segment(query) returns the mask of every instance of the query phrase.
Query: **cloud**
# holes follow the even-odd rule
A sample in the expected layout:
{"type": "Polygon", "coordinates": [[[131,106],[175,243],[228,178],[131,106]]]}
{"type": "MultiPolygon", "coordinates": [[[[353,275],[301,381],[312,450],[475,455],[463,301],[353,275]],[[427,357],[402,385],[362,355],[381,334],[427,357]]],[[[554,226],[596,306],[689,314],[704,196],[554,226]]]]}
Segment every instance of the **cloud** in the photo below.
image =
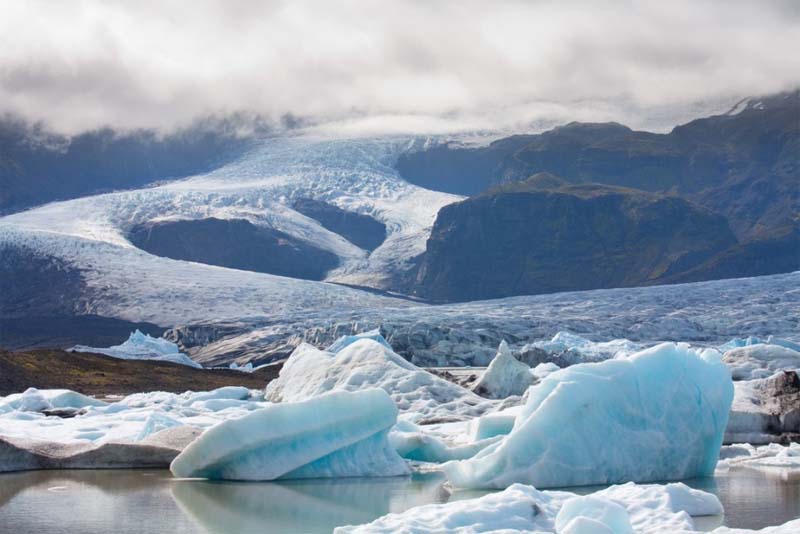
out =
{"type": "Polygon", "coordinates": [[[287,113],[332,128],[379,130],[442,131],[457,129],[521,127],[539,121],[616,119],[637,126],[662,128],[691,116],[693,107],[721,105],[742,96],[786,90],[800,85],[800,10],[797,2],[676,0],[603,2],[446,0],[271,2],[235,0],[171,2],[150,1],[52,1],[4,2],[0,16],[0,112],[13,113],[68,133],[102,126],[175,128],[203,115],[248,111],[276,120],[287,113]]]}

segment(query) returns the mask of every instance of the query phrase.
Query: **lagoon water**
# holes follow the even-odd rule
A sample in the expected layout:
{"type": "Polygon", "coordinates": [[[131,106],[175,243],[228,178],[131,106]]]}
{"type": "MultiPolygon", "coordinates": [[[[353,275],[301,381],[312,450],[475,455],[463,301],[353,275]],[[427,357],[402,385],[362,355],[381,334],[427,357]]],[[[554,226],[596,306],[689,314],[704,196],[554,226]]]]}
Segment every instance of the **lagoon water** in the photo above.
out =
{"type": "MultiPolygon", "coordinates": [[[[23,534],[52,531],[68,534],[220,533],[330,533],[335,526],[368,522],[389,512],[400,512],[417,505],[479,496],[480,492],[450,492],[443,486],[444,478],[440,473],[428,473],[399,478],[316,480],[258,483],[218,482],[173,479],[168,470],[87,470],[83,471],[35,471],[0,475],[0,532],[23,534]]],[[[744,469],[737,469],[711,478],[686,481],[693,487],[716,493],[726,509],[725,516],[695,519],[698,529],[712,529],[722,524],[743,528],[758,528],[782,523],[800,516],[800,477],[790,478],[744,469]]],[[[569,489],[583,494],[591,489],[569,489]]]]}

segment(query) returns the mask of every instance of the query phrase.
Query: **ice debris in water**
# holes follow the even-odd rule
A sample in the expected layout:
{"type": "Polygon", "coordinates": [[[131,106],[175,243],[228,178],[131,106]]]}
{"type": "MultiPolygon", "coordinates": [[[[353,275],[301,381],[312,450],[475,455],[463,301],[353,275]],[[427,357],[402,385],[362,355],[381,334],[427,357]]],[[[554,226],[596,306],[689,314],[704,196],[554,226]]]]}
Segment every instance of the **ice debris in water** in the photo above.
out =
{"type": "Polygon", "coordinates": [[[528,399],[516,419],[509,435],[500,443],[486,448],[471,459],[445,463],[443,469],[455,487],[502,488],[516,482],[529,483],[539,488],[681,479],[710,475],[716,464],[733,396],[733,386],[728,369],[712,351],[697,353],[684,344],[665,343],[624,358],[574,366],[555,372],[529,390],[528,399]]]}
{"type": "Polygon", "coordinates": [[[496,355],[485,371],[472,387],[473,391],[482,396],[495,399],[502,399],[514,395],[522,395],[534,381],[534,377],[527,365],[514,358],[506,342],[502,340],[500,344],[496,355]]]}
{"type": "Polygon", "coordinates": [[[394,352],[385,341],[361,338],[343,346],[338,352],[322,351],[308,344],[302,344],[295,349],[280,371],[279,377],[266,386],[266,399],[273,402],[306,400],[336,389],[355,391],[370,387],[379,387],[389,394],[401,412],[414,413],[417,418],[425,419],[446,417],[464,419],[481,414],[496,406],[496,402],[481,398],[465,388],[447,381],[417,367],[394,352]]]}
{"type": "Polygon", "coordinates": [[[196,368],[202,368],[201,365],[180,352],[179,347],[174,343],[162,338],[155,338],[143,333],[137,328],[124,343],[106,348],[101,348],[78,345],[70,349],[73,351],[98,353],[121,359],[138,360],[151,360],[172,362],[196,368]]]}
{"type": "Polygon", "coordinates": [[[372,388],[356,392],[336,391],[301,402],[274,404],[240,418],[225,421],[208,430],[192,443],[172,462],[170,469],[176,477],[199,477],[213,479],[252,480],[372,476],[395,476],[409,474],[409,468],[387,440],[389,431],[396,421],[397,410],[389,396],[381,389],[372,388]]]}
{"type": "Polygon", "coordinates": [[[527,485],[515,484],[501,492],[489,494],[476,499],[460,500],[444,504],[433,504],[416,507],[399,514],[388,514],[368,524],[336,528],[335,534],[350,534],[411,533],[420,534],[444,532],[470,534],[483,532],[526,533],[532,532],[568,534],[623,534],[627,533],[650,534],[678,533],[694,530],[692,516],[720,515],[723,510],[720,501],[712,494],[692,489],[681,483],[662,485],[638,485],[629,483],[624,485],[610,487],[587,496],[579,496],[565,491],[541,491],[527,485]]]}

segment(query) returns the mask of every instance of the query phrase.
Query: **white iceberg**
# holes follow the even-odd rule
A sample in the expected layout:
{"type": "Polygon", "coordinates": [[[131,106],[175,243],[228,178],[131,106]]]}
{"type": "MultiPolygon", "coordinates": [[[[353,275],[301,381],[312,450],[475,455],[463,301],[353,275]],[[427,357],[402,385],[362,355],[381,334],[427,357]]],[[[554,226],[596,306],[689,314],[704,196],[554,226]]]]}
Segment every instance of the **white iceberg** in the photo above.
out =
{"type": "Polygon", "coordinates": [[[761,444],[781,441],[792,435],[800,433],[800,379],[797,371],[779,371],[769,378],[740,381],[735,382],[735,393],[725,437],[725,443],[734,443],[747,442],[753,444],[761,444]]]}
{"type": "Polygon", "coordinates": [[[374,329],[358,334],[352,335],[348,335],[340,337],[325,349],[328,352],[335,354],[353,343],[362,339],[370,339],[381,344],[389,350],[393,350],[389,343],[382,336],[379,329],[374,329]]]}
{"type": "Polygon", "coordinates": [[[717,469],[730,469],[742,467],[778,473],[783,477],[795,477],[800,476],[800,443],[792,443],[785,445],[775,443],[759,446],[743,443],[723,447],[717,469]]]}
{"type": "Polygon", "coordinates": [[[530,389],[527,402],[516,419],[512,432],[498,445],[488,447],[471,459],[445,463],[442,468],[455,487],[504,488],[515,482],[528,483],[540,488],[682,479],[712,474],[716,464],[733,396],[733,386],[727,367],[710,351],[700,354],[681,344],[665,343],[625,358],[573,366],[552,374],[530,389]]]}
{"type": "Polygon", "coordinates": [[[567,331],[559,331],[549,340],[536,341],[525,345],[520,349],[520,360],[534,367],[540,363],[556,361],[563,367],[580,363],[602,361],[620,355],[624,356],[629,355],[643,348],[641,344],[625,339],[615,339],[603,342],[595,342],[567,331]]]}
{"type": "Polygon", "coordinates": [[[175,476],[238,480],[256,480],[372,476],[395,476],[409,474],[409,468],[388,441],[388,433],[396,421],[397,411],[391,399],[384,391],[374,388],[356,392],[336,391],[303,402],[275,404],[240,418],[225,421],[208,430],[176,457],[169,468],[175,476]]]}
{"type": "Polygon", "coordinates": [[[771,345],[776,345],[791,349],[800,352],[800,343],[797,343],[770,335],[765,338],[760,338],[755,336],[751,336],[744,338],[735,338],[717,347],[723,353],[736,348],[762,344],[771,345]]]}
{"type": "Polygon", "coordinates": [[[89,352],[102,354],[121,359],[138,360],[150,360],[172,362],[196,368],[202,368],[202,366],[181,352],[176,344],[162,338],[154,338],[136,329],[125,342],[119,345],[103,348],[92,347],[81,345],[74,346],[71,350],[78,352],[89,352]]]}
{"type": "Polygon", "coordinates": [[[800,369],[800,352],[780,345],[754,344],[732,349],[723,355],[723,361],[730,367],[733,380],[749,380],[766,378],[781,370],[795,370],[800,369]]]}
{"type": "Polygon", "coordinates": [[[40,390],[36,388],[28,388],[25,392],[13,394],[0,398],[0,413],[16,410],[30,412],[39,412],[56,409],[71,409],[76,410],[93,406],[106,406],[106,402],[66,389],[50,389],[40,390]]]}
{"type": "Polygon", "coordinates": [[[337,389],[355,391],[370,387],[379,387],[389,394],[401,412],[415,414],[420,418],[467,418],[481,414],[495,406],[494,402],[480,397],[460,386],[447,381],[417,367],[392,351],[385,343],[368,338],[363,338],[348,344],[337,353],[320,350],[308,344],[302,344],[293,352],[280,371],[279,377],[268,384],[266,388],[265,399],[274,402],[294,402],[309,399],[337,389]]]}
{"type": "Polygon", "coordinates": [[[515,359],[506,342],[502,341],[498,348],[497,354],[484,372],[471,388],[476,393],[484,397],[495,399],[503,399],[513,395],[523,395],[534,380],[531,370],[527,365],[515,359]]]}
{"type": "Polygon", "coordinates": [[[648,534],[680,533],[694,530],[693,516],[720,515],[723,510],[719,500],[712,494],[692,489],[681,483],[664,485],[638,485],[631,483],[619,486],[613,486],[585,497],[562,491],[540,491],[530,486],[515,484],[501,492],[491,494],[475,499],[461,500],[444,504],[423,505],[398,514],[388,514],[368,524],[335,528],[335,534],[384,534],[409,533],[420,534],[444,532],[466,534],[497,532],[509,534],[547,533],[572,534],[623,534],[627,533],[648,534]]]}

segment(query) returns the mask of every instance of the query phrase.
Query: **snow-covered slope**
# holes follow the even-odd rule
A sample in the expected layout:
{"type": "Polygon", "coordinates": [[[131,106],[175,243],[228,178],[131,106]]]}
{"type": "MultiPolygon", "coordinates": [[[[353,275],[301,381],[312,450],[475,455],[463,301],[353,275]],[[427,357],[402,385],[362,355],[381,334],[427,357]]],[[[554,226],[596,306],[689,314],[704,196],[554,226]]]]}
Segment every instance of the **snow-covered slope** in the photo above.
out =
{"type": "Polygon", "coordinates": [[[329,281],[383,288],[393,276],[404,271],[412,257],[422,252],[438,209],[459,197],[420,189],[399,178],[392,165],[399,152],[422,141],[406,138],[339,140],[304,137],[267,139],[241,159],[207,175],[198,176],[152,188],[99,195],[44,206],[0,219],[0,244],[23,245],[38,252],[64,260],[69,266],[80,270],[92,295],[87,295],[86,312],[132,320],[145,320],[165,325],[217,318],[283,314],[305,309],[375,307],[399,302],[339,287],[155,257],[134,247],[125,237],[134,226],[157,221],[208,218],[247,220],[256,225],[268,226],[338,255],[341,265],[327,275],[329,281]],[[343,209],[372,216],[387,226],[387,240],[370,254],[290,207],[293,199],[311,198],[332,203],[343,209]]]}

